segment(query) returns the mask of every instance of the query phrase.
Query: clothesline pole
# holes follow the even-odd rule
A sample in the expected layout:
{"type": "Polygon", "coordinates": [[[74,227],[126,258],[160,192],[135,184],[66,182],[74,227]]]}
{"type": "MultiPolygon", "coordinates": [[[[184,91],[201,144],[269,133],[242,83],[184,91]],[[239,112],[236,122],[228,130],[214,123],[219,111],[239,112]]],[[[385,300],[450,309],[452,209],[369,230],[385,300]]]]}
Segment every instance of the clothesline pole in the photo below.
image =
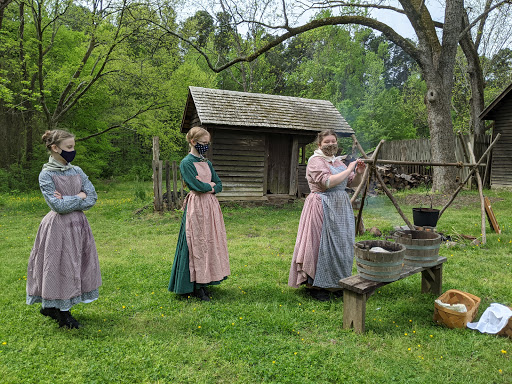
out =
{"type": "MultiPolygon", "coordinates": [[[[404,221],[408,227],[413,231],[414,227],[405,215],[401,209],[398,203],[389,190],[385,184],[385,183],[378,171],[375,168],[374,173],[379,181],[383,190],[395,207],[397,211],[404,221]]],[[[370,164],[367,165],[374,167],[374,166],[377,163],[381,161],[377,159],[378,150],[379,151],[381,146],[384,142],[384,140],[381,140],[375,150],[371,159],[367,159],[369,158],[355,137],[354,135],[352,140],[354,140],[359,150],[362,154],[365,159],[364,161],[370,164]]]]}
{"type": "MultiPolygon", "coordinates": [[[[481,226],[482,244],[486,244],[486,236],[485,217],[486,213],[485,212],[485,204],[484,200],[482,182],[479,171],[477,167],[475,172],[479,194],[480,199],[481,211],[481,226]]],[[[466,147],[464,140],[460,131],[459,131],[457,135],[462,147],[464,155],[467,161],[471,161],[476,162],[475,157],[473,152],[471,148],[471,143],[468,143],[467,148],[466,147]]]]}
{"type": "Polygon", "coordinates": [[[492,142],[484,153],[479,160],[475,165],[470,171],[466,178],[459,186],[453,194],[450,200],[442,209],[439,213],[438,218],[439,219],[448,207],[454,200],[457,195],[469,179],[477,169],[480,164],[483,160],[488,154],[501,136],[499,132],[496,137],[492,142]]]}

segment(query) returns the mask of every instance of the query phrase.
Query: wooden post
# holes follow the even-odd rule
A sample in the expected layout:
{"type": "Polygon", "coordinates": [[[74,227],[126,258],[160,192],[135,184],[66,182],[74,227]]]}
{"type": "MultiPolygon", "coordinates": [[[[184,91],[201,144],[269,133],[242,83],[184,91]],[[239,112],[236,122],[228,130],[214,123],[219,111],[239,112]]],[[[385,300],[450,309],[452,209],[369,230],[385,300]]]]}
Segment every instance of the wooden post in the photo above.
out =
{"type": "Polygon", "coordinates": [[[472,175],[476,170],[479,165],[483,160],[490,152],[494,146],[495,144],[501,136],[499,132],[496,137],[492,142],[484,153],[479,160],[472,168],[470,172],[464,181],[459,186],[452,196],[448,203],[443,207],[439,214],[438,218],[442,217],[441,216],[448,207],[454,200],[457,195],[463,187],[467,181],[472,175]]]}
{"type": "MultiPolygon", "coordinates": [[[[480,197],[481,211],[481,226],[482,244],[486,244],[486,237],[485,218],[486,214],[485,211],[485,207],[482,182],[479,171],[477,166],[475,173],[478,189],[480,197]]],[[[472,145],[470,141],[467,144],[467,148],[466,148],[463,136],[459,131],[458,133],[458,137],[461,143],[463,149],[464,155],[467,161],[476,162],[472,148],[472,145]]]]}
{"type": "Polygon", "coordinates": [[[175,202],[171,200],[171,193],[170,174],[170,165],[168,160],[166,160],[165,163],[165,178],[166,182],[167,202],[167,210],[171,210],[172,209],[175,202]]]}
{"type": "Polygon", "coordinates": [[[175,205],[177,205],[178,199],[178,195],[177,176],[178,172],[177,171],[177,165],[176,161],[173,161],[172,164],[172,171],[173,189],[172,194],[173,200],[175,205]]]}
{"type": "MultiPolygon", "coordinates": [[[[396,200],[392,195],[378,171],[375,168],[375,174],[381,185],[383,190],[395,207],[397,211],[409,228],[413,231],[414,227],[403,213],[396,200]]],[[[369,163],[373,166],[379,162],[376,157],[376,153],[377,154],[381,144],[381,143],[385,141],[381,140],[381,141],[374,152],[372,159],[368,159],[368,157],[363,149],[355,138],[355,135],[353,138],[360,151],[366,159],[365,162],[369,163]]]]}
{"type": "Polygon", "coordinates": [[[298,139],[295,135],[292,139],[291,157],[290,162],[290,176],[289,191],[289,195],[293,196],[297,195],[298,187],[297,189],[298,179],[298,168],[299,154],[298,139]]]}
{"type": "Polygon", "coordinates": [[[159,158],[159,140],[158,136],[153,136],[153,163],[152,161],[153,168],[153,179],[154,201],[154,210],[161,213],[163,205],[162,184],[162,166],[163,162],[159,158]]]}

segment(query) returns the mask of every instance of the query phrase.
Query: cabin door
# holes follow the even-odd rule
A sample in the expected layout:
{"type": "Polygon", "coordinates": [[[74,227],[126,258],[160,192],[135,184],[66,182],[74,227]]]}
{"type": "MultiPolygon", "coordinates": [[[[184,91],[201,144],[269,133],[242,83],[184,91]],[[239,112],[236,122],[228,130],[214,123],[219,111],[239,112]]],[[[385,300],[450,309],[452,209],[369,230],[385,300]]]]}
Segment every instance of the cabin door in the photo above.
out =
{"type": "Polygon", "coordinates": [[[282,134],[269,134],[267,137],[268,147],[267,168],[268,166],[267,181],[267,194],[284,194],[288,195],[290,188],[290,165],[292,142],[291,136],[282,134]]]}

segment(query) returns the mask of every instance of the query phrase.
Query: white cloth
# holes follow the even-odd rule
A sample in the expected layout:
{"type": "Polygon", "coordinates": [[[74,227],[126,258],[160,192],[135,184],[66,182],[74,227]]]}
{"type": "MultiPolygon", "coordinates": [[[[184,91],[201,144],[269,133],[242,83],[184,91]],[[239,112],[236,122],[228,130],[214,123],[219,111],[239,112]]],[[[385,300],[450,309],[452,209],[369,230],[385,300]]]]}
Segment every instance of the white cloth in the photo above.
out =
{"type": "Polygon", "coordinates": [[[471,329],[475,329],[483,333],[495,334],[502,330],[506,325],[510,317],[512,317],[512,310],[506,306],[498,303],[492,303],[484,312],[478,322],[470,323],[467,324],[467,327],[471,329]]]}
{"type": "Polygon", "coordinates": [[[372,247],[370,250],[370,252],[383,253],[389,253],[391,252],[381,247],[372,247]]]}
{"type": "Polygon", "coordinates": [[[44,164],[42,169],[44,170],[51,171],[65,171],[74,167],[71,163],[68,162],[68,163],[64,165],[51,156],[50,155],[48,163],[44,164]]]}
{"type": "Polygon", "coordinates": [[[436,303],[442,307],[453,310],[454,311],[462,313],[466,313],[467,312],[467,308],[464,304],[460,303],[454,304],[445,303],[437,299],[435,302],[436,303]]]}

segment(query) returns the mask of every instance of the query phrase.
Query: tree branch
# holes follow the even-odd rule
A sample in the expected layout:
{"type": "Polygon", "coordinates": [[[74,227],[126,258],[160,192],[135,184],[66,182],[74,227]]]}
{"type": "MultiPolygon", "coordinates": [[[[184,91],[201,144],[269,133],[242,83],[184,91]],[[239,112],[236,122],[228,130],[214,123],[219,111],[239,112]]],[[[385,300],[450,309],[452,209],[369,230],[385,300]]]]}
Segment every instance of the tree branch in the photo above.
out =
{"type": "Polygon", "coordinates": [[[133,115],[126,119],[120,123],[111,126],[102,131],[93,134],[88,136],[76,139],[75,140],[76,142],[88,140],[89,139],[103,134],[116,128],[120,128],[121,127],[130,121],[138,117],[142,114],[148,111],[160,109],[167,105],[164,104],[154,104],[144,109],[140,109],[133,115]]]}

